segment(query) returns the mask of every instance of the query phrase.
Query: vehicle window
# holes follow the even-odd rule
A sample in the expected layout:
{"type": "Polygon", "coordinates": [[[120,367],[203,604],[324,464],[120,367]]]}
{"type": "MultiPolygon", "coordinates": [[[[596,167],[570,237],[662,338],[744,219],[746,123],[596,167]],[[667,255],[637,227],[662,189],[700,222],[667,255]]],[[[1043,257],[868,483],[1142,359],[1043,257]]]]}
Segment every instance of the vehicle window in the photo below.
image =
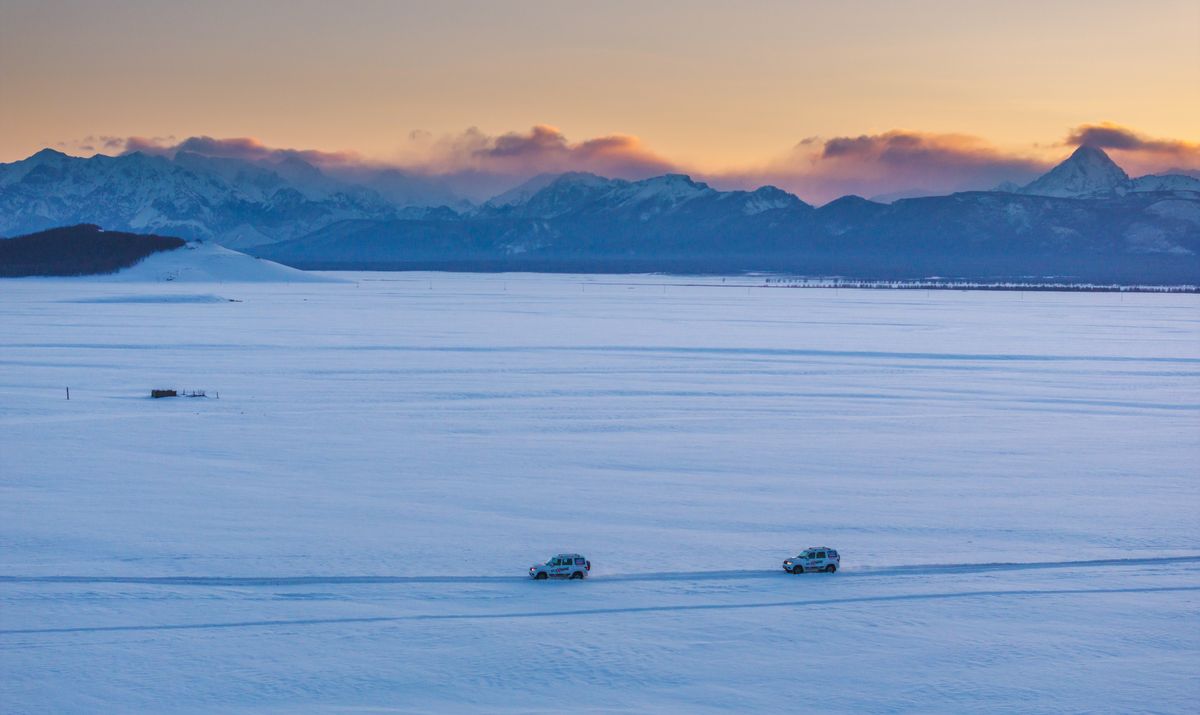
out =
{"type": "Polygon", "coordinates": [[[828,554],[830,558],[838,558],[838,552],[834,551],[829,551],[828,554]]]}
{"type": "Polygon", "coordinates": [[[582,558],[576,558],[573,562],[577,565],[584,565],[584,561],[586,561],[582,558]]]}
{"type": "Polygon", "coordinates": [[[825,552],[818,552],[815,554],[815,558],[820,559],[822,559],[826,557],[826,556],[825,552]]]}

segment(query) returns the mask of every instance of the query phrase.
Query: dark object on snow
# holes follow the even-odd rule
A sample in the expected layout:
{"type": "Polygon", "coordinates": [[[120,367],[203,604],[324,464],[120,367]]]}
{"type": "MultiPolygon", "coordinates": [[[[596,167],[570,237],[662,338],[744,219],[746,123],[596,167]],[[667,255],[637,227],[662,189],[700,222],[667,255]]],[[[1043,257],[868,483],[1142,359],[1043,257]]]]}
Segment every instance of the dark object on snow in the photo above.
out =
{"type": "Polygon", "coordinates": [[[0,240],[0,277],[43,276],[68,276],[110,274],[134,265],[152,253],[180,248],[186,243],[180,238],[105,231],[94,225],[84,224],[75,226],[53,229],[23,236],[0,240]]]}
{"type": "Polygon", "coordinates": [[[170,389],[152,389],[151,396],[153,398],[176,397],[177,395],[176,390],[170,389]]]}

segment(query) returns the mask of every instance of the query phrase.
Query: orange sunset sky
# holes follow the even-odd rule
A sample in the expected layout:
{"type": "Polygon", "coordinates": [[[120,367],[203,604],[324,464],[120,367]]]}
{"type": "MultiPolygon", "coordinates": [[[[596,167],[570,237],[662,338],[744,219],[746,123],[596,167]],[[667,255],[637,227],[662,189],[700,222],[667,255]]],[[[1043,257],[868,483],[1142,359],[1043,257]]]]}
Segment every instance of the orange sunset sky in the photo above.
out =
{"type": "Polygon", "coordinates": [[[1200,3],[1195,0],[950,2],[941,0],[744,2],[313,2],[306,0],[186,3],[123,0],[79,2],[4,0],[0,13],[0,162],[16,161],[48,146],[76,155],[142,150],[170,152],[190,137],[207,137],[210,152],[270,157],[275,150],[299,150],[316,163],[386,164],[429,175],[497,177],[490,189],[543,171],[586,170],[627,179],[681,170],[725,188],[772,182],[813,201],[845,193],[989,188],[1004,180],[1026,180],[1086,142],[1103,147],[1132,174],[1200,168],[1200,3]]]}

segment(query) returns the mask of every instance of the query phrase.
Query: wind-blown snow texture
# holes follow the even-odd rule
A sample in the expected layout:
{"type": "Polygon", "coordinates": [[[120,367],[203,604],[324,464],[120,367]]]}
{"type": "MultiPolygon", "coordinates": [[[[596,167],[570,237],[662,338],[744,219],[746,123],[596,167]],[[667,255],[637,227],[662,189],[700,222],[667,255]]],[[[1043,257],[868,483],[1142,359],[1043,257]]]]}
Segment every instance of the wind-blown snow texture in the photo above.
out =
{"type": "Polygon", "coordinates": [[[345,284],[144,285],[62,281],[6,281],[0,311],[0,700],[6,713],[315,711],[656,712],[1192,712],[1200,690],[1200,485],[1200,308],[1194,295],[1039,294],[766,289],[729,281],[635,277],[356,274],[345,284]],[[529,564],[564,549],[586,553],[595,569],[587,582],[535,583],[522,577],[529,564]],[[818,543],[841,550],[844,573],[793,577],[779,571],[780,560],[818,543]],[[148,399],[161,386],[219,391],[220,399],[148,399]],[[185,300],[217,293],[238,303],[185,300]]]}
{"type": "Polygon", "coordinates": [[[211,243],[189,242],[182,248],[152,255],[133,266],[111,275],[96,277],[91,280],[122,282],[180,282],[203,283],[238,282],[325,282],[337,279],[320,274],[302,271],[262,259],[258,259],[211,243]]]}

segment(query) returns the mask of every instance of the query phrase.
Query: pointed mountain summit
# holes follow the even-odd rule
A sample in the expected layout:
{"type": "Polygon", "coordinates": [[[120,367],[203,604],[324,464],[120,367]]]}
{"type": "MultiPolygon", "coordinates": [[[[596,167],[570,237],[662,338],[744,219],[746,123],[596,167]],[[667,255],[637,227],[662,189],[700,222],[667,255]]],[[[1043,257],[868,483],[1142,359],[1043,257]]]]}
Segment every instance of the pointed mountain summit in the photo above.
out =
{"type": "Polygon", "coordinates": [[[610,179],[586,172],[567,172],[559,174],[543,174],[533,178],[521,185],[490,200],[480,208],[480,215],[501,214],[526,217],[549,218],[573,211],[596,202],[616,188],[629,183],[619,179],[610,179]]]}
{"type": "Polygon", "coordinates": [[[44,148],[27,158],[25,161],[36,164],[43,163],[60,163],[69,158],[65,153],[49,148],[44,148]]]}
{"type": "Polygon", "coordinates": [[[1117,193],[1128,190],[1130,178],[1102,149],[1086,145],[1080,147],[1067,159],[1036,180],[1021,189],[1023,194],[1058,197],[1081,197],[1117,193]]]}

